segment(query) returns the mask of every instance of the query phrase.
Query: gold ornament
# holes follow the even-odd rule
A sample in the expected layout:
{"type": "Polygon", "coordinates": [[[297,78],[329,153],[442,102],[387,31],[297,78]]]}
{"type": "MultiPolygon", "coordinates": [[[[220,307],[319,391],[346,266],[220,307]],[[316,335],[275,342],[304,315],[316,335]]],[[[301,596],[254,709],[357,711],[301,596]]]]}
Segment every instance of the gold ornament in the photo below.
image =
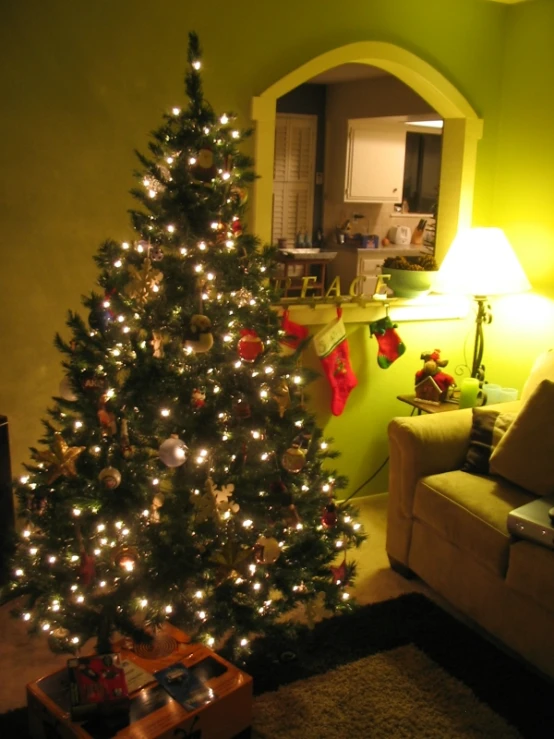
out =
{"type": "Polygon", "coordinates": [[[128,546],[119,546],[114,549],[112,555],[112,562],[126,572],[133,572],[139,559],[139,556],[136,548],[128,546]]]}
{"type": "Polygon", "coordinates": [[[294,473],[300,472],[306,464],[306,459],[305,452],[299,447],[293,445],[284,452],[281,459],[282,466],[289,472],[294,473]]]}
{"type": "Polygon", "coordinates": [[[121,474],[119,470],[113,467],[108,467],[101,470],[98,477],[102,483],[104,488],[111,490],[115,489],[120,485],[121,481],[121,474]]]}
{"type": "Polygon", "coordinates": [[[282,419],[286,410],[291,405],[291,401],[289,388],[285,380],[281,379],[274,388],[272,392],[272,397],[276,402],[279,408],[279,414],[282,419]]]}
{"type": "Polygon", "coordinates": [[[211,518],[215,520],[218,518],[215,500],[215,486],[212,479],[208,478],[206,481],[203,494],[193,496],[193,503],[195,507],[196,513],[195,519],[197,523],[203,523],[211,518]]]}
{"type": "Polygon", "coordinates": [[[260,536],[254,547],[254,553],[256,561],[260,564],[272,564],[277,561],[281,553],[278,541],[275,538],[271,537],[260,536]]]}
{"type": "Polygon", "coordinates": [[[59,476],[73,477],[77,477],[77,473],[75,465],[77,459],[86,447],[69,447],[60,434],[56,434],[54,440],[50,449],[37,452],[32,456],[39,462],[46,464],[49,474],[45,484],[50,484],[56,480],[59,476]]]}
{"type": "Polygon", "coordinates": [[[151,260],[148,257],[144,259],[143,264],[140,270],[133,265],[129,265],[128,269],[131,279],[125,287],[124,291],[126,295],[140,303],[146,303],[156,289],[163,278],[163,272],[153,268],[151,260]]]}
{"type": "Polygon", "coordinates": [[[233,574],[238,575],[241,566],[245,564],[251,554],[251,549],[242,547],[239,543],[228,540],[219,552],[215,552],[210,558],[210,561],[219,566],[220,581],[222,581],[233,574]]]}

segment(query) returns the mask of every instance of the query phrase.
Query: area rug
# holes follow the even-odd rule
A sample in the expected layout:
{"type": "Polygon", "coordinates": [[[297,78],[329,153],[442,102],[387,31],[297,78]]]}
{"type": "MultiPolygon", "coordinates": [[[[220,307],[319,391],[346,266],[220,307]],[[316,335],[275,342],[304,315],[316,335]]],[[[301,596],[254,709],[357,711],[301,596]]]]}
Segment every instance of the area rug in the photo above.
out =
{"type": "MultiPolygon", "coordinates": [[[[280,632],[255,640],[253,653],[241,667],[253,675],[255,696],[252,739],[420,739],[551,739],[554,735],[554,685],[453,617],[423,595],[412,593],[394,599],[358,608],[354,613],[322,620],[311,629],[304,626],[296,639],[280,632]]],[[[0,716],[0,736],[27,739],[26,709],[22,708],[0,716]]]]}

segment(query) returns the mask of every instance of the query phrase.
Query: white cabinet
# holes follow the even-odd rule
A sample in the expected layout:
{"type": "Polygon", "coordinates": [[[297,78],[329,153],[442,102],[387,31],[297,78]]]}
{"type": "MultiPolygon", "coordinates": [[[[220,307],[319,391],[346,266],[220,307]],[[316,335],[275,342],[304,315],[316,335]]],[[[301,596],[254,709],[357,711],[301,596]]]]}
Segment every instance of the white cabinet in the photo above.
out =
{"type": "Polygon", "coordinates": [[[286,237],[289,246],[294,246],[296,234],[300,231],[312,235],[313,225],[315,162],[315,153],[317,130],[317,117],[313,115],[277,114],[275,138],[273,187],[272,242],[276,243],[279,238],[286,237]]]}
{"type": "Polygon", "coordinates": [[[406,128],[404,123],[399,121],[384,121],[380,119],[353,119],[348,121],[348,136],[346,161],[345,202],[401,202],[402,196],[405,155],[406,128]]]}

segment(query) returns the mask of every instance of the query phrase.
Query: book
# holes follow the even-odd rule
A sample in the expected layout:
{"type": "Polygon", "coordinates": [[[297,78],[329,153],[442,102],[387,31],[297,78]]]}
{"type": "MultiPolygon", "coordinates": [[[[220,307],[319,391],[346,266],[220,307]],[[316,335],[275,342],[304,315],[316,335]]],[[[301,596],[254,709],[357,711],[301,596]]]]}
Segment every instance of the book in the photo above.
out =
{"type": "Polygon", "coordinates": [[[192,711],[216,699],[217,697],[213,690],[206,685],[201,678],[192,668],[188,668],[181,662],[177,662],[168,667],[153,673],[156,679],[173,698],[189,711],[192,711]]]}

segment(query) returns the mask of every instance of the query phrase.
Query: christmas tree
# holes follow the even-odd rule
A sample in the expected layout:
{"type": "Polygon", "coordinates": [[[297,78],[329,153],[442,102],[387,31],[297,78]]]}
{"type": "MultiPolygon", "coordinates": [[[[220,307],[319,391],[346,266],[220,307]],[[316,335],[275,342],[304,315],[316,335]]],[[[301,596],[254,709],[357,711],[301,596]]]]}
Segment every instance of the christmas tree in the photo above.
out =
{"type": "Polygon", "coordinates": [[[140,643],[169,620],[209,646],[223,644],[236,655],[299,606],[309,607],[317,601],[333,612],[353,607],[345,587],[352,582],[356,565],[345,554],[366,538],[349,503],[336,502],[336,494],[348,481],[328,466],[335,453],[306,407],[305,386],[314,376],[301,363],[303,331],[281,314],[274,282],[276,248],[263,245],[243,227],[248,187],[254,177],[251,160],[238,150],[249,131],[235,129],[231,113],[218,117],[202,95],[200,48],[196,34],[190,33],[186,79],[187,107],[170,111],[150,139],[148,155],[139,153],[138,186],[132,192],[140,206],[130,212],[136,241],[103,243],[95,256],[101,289],[82,299],[88,319],[69,311],[67,339],[58,334],[54,341],[64,356],[65,377],[46,419],[40,448],[32,448],[26,476],[14,483],[22,522],[5,599],[19,598],[15,614],[27,621],[30,631],[47,634],[53,651],[76,651],[92,637],[99,652],[109,651],[113,635],[126,635],[140,643]]]}

